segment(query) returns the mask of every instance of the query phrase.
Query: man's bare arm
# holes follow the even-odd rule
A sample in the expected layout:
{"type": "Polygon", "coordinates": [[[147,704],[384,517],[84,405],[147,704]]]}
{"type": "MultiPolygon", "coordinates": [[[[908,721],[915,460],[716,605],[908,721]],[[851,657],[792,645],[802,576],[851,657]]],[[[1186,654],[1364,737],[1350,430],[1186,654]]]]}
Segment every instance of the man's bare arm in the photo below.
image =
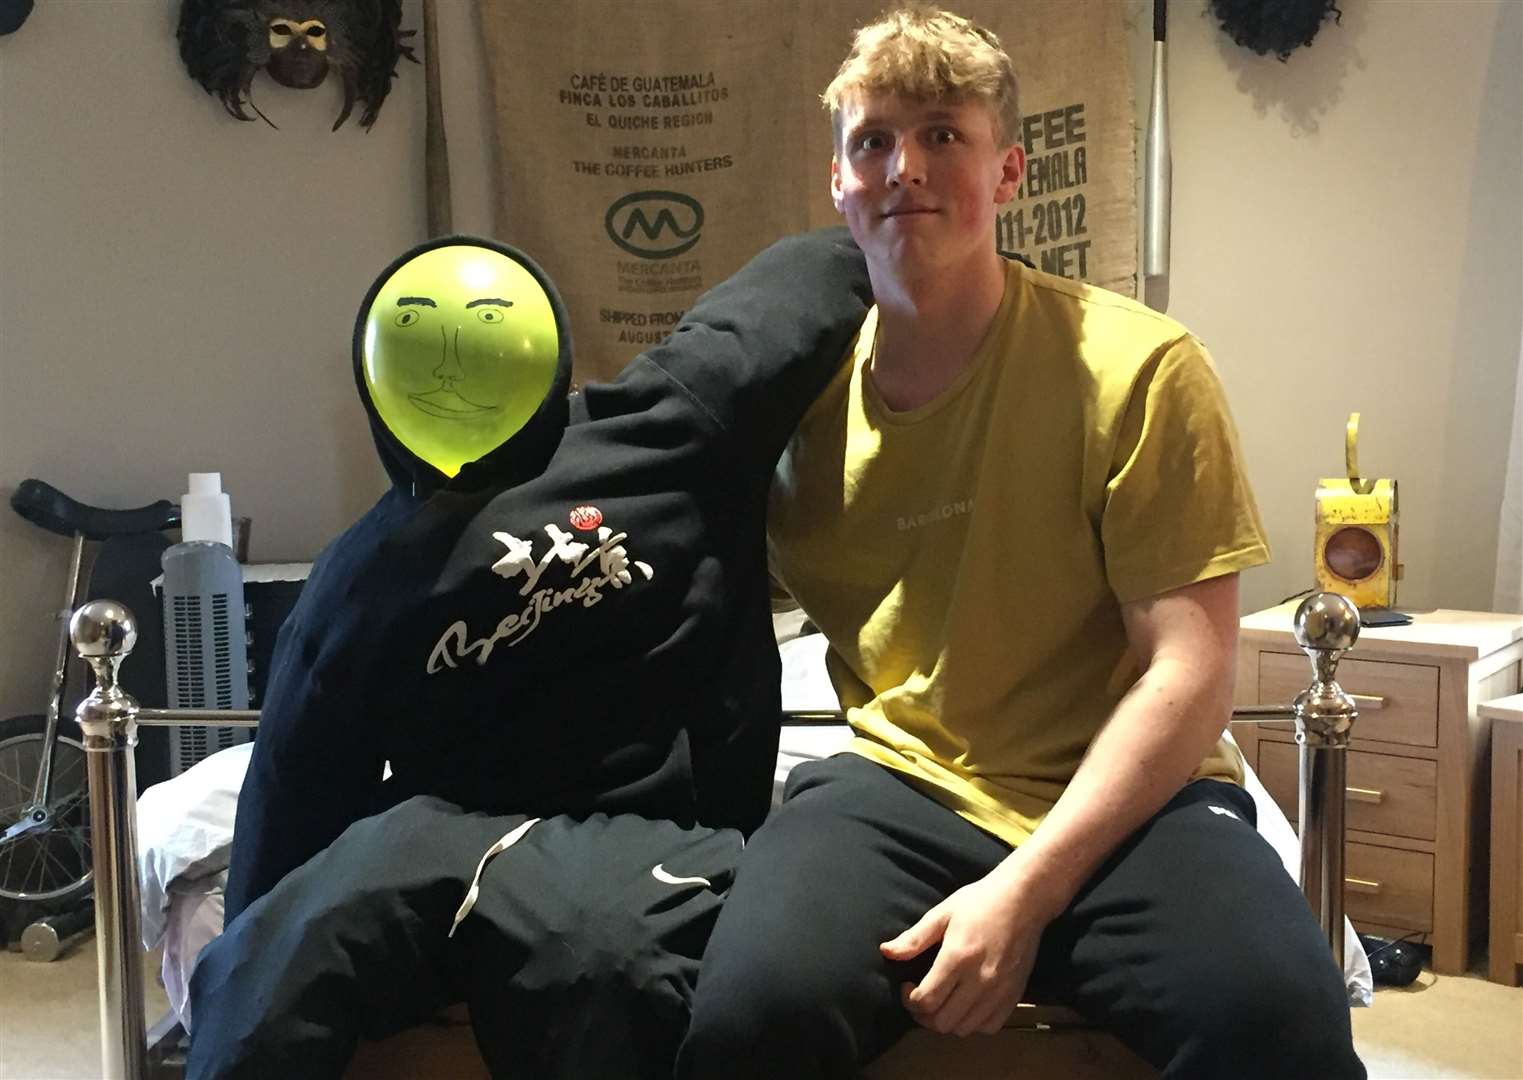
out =
{"type": "Polygon", "coordinates": [[[998,1031],[1023,993],[1043,930],[1068,904],[1105,858],[1177,793],[1216,742],[1230,715],[1237,629],[1237,575],[1232,573],[1121,606],[1126,633],[1144,671],[1091,745],[1074,778],[1034,836],[984,878],[952,894],[882,949],[892,959],[908,959],[939,941],[942,946],[929,974],[917,987],[905,989],[904,1002],[920,1023],[935,1030],[963,1034],[998,1031]]]}

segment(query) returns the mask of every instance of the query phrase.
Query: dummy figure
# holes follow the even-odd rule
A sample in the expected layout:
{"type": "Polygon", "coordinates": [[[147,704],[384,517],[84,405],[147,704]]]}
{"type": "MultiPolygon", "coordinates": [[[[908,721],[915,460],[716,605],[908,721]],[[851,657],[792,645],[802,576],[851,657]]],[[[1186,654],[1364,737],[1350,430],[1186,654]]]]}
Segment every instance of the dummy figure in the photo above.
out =
{"type": "Polygon", "coordinates": [[[564,310],[548,277],[519,251],[488,241],[452,237],[416,248],[383,271],[363,302],[355,330],[355,376],[392,489],[320,556],[277,645],[262,723],[239,803],[227,894],[227,931],[204,951],[193,976],[190,1077],[337,1077],[360,1036],[383,1037],[465,999],[484,1059],[495,1075],[546,1077],[670,1076],[705,942],[743,840],[768,811],[778,735],[780,671],[769,615],[763,522],[771,468],[802,412],[828,380],[869,306],[864,262],[842,229],[781,241],[696,302],[670,338],[567,402],[572,353],[564,310]]]}

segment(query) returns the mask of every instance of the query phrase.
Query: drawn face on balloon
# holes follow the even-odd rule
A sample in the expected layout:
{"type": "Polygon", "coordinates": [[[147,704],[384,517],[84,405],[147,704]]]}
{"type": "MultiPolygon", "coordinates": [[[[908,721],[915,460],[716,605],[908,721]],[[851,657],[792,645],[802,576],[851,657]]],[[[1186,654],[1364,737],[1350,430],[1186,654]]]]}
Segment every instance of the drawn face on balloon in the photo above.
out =
{"type": "Polygon", "coordinates": [[[406,448],[450,477],[518,432],[541,405],[554,380],[560,350],[553,306],[541,285],[524,266],[498,251],[474,245],[457,244],[428,249],[400,266],[376,293],[365,318],[362,360],[365,380],[380,418],[406,448]]]}

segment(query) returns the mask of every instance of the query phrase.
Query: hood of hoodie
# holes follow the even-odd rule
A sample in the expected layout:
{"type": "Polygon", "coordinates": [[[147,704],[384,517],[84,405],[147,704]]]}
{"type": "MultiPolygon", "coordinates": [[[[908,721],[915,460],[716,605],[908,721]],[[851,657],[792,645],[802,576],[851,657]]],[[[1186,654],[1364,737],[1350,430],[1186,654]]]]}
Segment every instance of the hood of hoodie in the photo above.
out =
{"type": "Polygon", "coordinates": [[[515,485],[539,474],[554,453],[568,423],[568,394],[571,386],[572,348],[569,321],[560,295],[547,273],[525,253],[494,240],[461,234],[433,239],[411,249],[394,260],[374,279],[357,313],[352,343],[352,362],[357,389],[366,411],[379,457],[397,492],[421,499],[444,487],[462,492],[515,485]],[[542,288],[553,312],[558,341],[558,359],[551,384],[539,406],[517,432],[475,460],[465,463],[452,478],[408,448],[381,418],[364,373],[364,346],[367,318],[379,293],[401,267],[429,250],[458,245],[476,247],[502,254],[524,268],[542,288]]]}

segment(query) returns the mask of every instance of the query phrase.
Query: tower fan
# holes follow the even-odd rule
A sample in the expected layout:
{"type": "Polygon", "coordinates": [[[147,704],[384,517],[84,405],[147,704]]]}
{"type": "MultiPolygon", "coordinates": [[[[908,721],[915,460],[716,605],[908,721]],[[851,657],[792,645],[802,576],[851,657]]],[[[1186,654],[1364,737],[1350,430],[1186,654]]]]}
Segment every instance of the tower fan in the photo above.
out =
{"type": "MultiPolygon", "coordinates": [[[[168,548],[162,557],[167,699],[171,708],[246,709],[250,706],[242,570],[233,554],[230,506],[218,473],[190,474],[187,494],[182,501],[182,542],[168,548]]],[[[252,729],[242,727],[177,726],[170,729],[169,775],[178,775],[214,752],[252,739],[252,729]]]]}

